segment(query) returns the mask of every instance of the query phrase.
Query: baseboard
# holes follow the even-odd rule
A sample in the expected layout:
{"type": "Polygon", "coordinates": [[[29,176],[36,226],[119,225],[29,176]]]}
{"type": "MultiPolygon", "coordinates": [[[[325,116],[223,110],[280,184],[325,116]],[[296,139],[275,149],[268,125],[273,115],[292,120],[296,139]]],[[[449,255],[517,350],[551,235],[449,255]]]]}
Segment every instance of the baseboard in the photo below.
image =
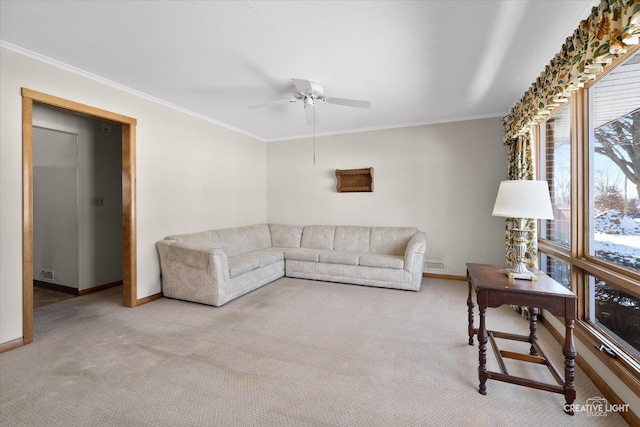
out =
{"type": "Polygon", "coordinates": [[[451,275],[440,274],[426,273],[423,272],[423,277],[430,278],[435,278],[439,279],[452,280],[467,281],[467,277],[465,276],[451,275]]]}
{"type": "Polygon", "coordinates": [[[123,281],[121,280],[100,285],[90,288],[79,290],[78,289],[62,285],[36,280],[34,280],[34,286],[40,288],[74,295],[81,296],[97,292],[122,285],[123,281]]]}
{"type": "Polygon", "coordinates": [[[157,293],[137,300],[137,306],[159,299],[163,297],[162,293],[157,293]]]}
{"type": "Polygon", "coordinates": [[[0,353],[1,353],[20,347],[24,345],[24,341],[23,337],[21,337],[16,339],[0,344],[0,353]]]}
{"type": "MultiPolygon", "coordinates": [[[[600,376],[585,360],[579,353],[575,360],[580,367],[610,403],[618,405],[622,405],[625,403],[609,386],[600,376]]],[[[564,336],[546,320],[543,316],[539,316],[538,319],[558,342],[560,345],[564,345],[564,336]]],[[[618,412],[629,425],[634,426],[640,425],[640,418],[630,409],[623,412],[618,412]]]]}
{"type": "Polygon", "coordinates": [[[33,280],[33,286],[40,288],[73,295],[78,295],[78,289],[71,287],[42,281],[38,280],[33,280]]]}
{"type": "Polygon", "coordinates": [[[79,296],[87,295],[88,294],[97,292],[122,285],[124,281],[121,280],[117,281],[101,285],[90,288],[79,290],[77,294],[79,296]]]}

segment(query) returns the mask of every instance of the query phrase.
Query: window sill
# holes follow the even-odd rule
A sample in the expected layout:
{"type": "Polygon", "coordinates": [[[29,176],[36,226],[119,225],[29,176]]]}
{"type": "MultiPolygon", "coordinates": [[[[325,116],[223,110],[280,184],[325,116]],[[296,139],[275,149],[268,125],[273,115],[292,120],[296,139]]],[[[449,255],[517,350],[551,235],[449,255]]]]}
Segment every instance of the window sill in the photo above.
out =
{"type": "Polygon", "coordinates": [[[578,339],[607,367],[628,387],[637,395],[640,396],[640,364],[630,356],[624,352],[604,335],[588,323],[584,321],[577,320],[574,328],[575,336],[578,339]],[[609,356],[598,349],[602,344],[614,350],[616,358],[609,356]]]}

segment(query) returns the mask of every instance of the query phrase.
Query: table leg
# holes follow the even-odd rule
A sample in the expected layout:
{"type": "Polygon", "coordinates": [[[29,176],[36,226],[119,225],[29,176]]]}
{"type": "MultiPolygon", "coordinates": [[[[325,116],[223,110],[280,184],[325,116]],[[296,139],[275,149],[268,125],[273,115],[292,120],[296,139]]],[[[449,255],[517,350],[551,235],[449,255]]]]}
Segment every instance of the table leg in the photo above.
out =
{"type": "Polygon", "coordinates": [[[486,396],[486,381],[488,378],[486,363],[487,359],[487,350],[486,345],[488,341],[488,337],[485,320],[486,316],[486,303],[484,304],[480,302],[480,296],[478,296],[479,316],[480,320],[479,321],[478,337],[479,347],[479,393],[486,396]]]}
{"type": "MultiPolygon", "coordinates": [[[[530,319],[530,332],[529,339],[531,343],[537,340],[537,320],[539,312],[539,309],[535,307],[529,307],[530,319]]],[[[530,355],[539,356],[533,344],[530,349],[530,355]]]]}
{"type": "MultiPolygon", "coordinates": [[[[575,349],[573,337],[574,321],[573,319],[565,319],[565,326],[566,328],[565,339],[563,347],[563,354],[565,358],[565,385],[564,383],[565,392],[566,408],[571,408],[571,406],[575,400],[576,396],[576,391],[574,382],[575,370],[575,358],[577,354],[575,349]]],[[[570,415],[574,414],[573,410],[564,410],[570,415]]]]}
{"type": "Polygon", "coordinates": [[[467,301],[468,311],[468,333],[469,337],[468,344],[472,346],[473,344],[473,337],[475,333],[474,330],[474,317],[473,310],[475,305],[473,299],[473,295],[472,286],[470,282],[468,288],[468,297],[467,301]]]}

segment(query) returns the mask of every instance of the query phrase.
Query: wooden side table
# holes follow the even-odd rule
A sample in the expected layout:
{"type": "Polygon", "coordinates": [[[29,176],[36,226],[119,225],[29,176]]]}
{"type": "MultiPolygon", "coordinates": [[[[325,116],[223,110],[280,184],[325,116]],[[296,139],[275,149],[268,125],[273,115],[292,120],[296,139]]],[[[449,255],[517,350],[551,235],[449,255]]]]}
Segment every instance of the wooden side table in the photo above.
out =
{"type": "Polygon", "coordinates": [[[537,281],[510,279],[505,275],[505,267],[482,264],[467,263],[467,274],[469,289],[467,304],[468,308],[468,325],[469,345],[473,345],[473,336],[477,334],[479,345],[479,393],[486,395],[486,380],[491,379],[562,394],[566,399],[565,412],[573,416],[571,405],[577,397],[574,382],[576,352],[573,339],[573,332],[577,299],[575,294],[544,274],[539,275],[537,281]],[[563,352],[565,359],[564,380],[537,340],[537,317],[539,308],[547,310],[557,316],[564,317],[566,330],[563,352]],[[530,307],[530,332],[527,336],[486,330],[486,307],[498,307],[504,304],[510,304],[530,307]],[[509,374],[502,358],[506,358],[546,365],[558,384],[550,384],[509,374]],[[499,350],[495,338],[531,343],[530,354],[499,350]],[[501,372],[487,371],[487,341],[490,341],[501,372]],[[473,309],[475,305],[473,298],[474,291],[476,295],[480,318],[479,328],[474,328],[473,309]]]}

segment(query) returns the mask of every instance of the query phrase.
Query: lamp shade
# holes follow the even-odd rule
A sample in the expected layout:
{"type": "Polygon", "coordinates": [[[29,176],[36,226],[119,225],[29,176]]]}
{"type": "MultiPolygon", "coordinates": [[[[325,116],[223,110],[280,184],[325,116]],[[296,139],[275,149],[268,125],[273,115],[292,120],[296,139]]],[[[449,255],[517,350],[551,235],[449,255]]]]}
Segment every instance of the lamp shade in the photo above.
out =
{"type": "Polygon", "coordinates": [[[501,182],[499,188],[492,215],[496,216],[514,218],[549,219],[553,219],[553,213],[547,181],[519,180],[507,180],[501,182]]]}

